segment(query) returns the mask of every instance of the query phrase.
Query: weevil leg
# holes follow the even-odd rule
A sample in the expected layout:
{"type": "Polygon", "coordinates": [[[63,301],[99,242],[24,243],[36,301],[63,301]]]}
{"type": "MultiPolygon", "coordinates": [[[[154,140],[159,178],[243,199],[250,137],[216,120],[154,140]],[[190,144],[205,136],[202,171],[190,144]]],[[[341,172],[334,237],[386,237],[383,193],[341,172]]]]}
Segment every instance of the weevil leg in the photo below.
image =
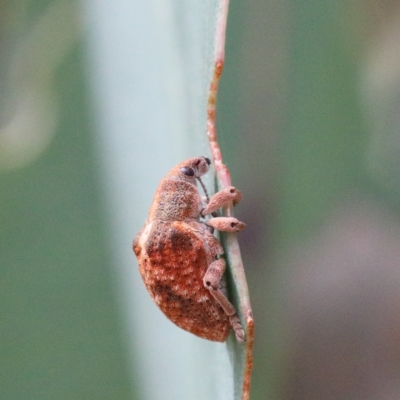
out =
{"type": "Polygon", "coordinates": [[[230,232],[238,232],[242,230],[246,227],[246,224],[240,221],[233,217],[217,217],[209,219],[205,223],[206,225],[216,229],[219,231],[230,232]]]}
{"type": "Polygon", "coordinates": [[[229,318],[231,326],[234,331],[236,338],[239,343],[243,343],[245,340],[245,334],[243,329],[241,325],[235,309],[233,305],[227,298],[220,288],[220,283],[224,272],[226,267],[225,259],[219,258],[221,259],[216,260],[210,264],[203,279],[204,286],[209,290],[211,294],[214,298],[220,305],[226,314],[229,318]]]}
{"type": "Polygon", "coordinates": [[[233,205],[236,205],[240,201],[242,196],[240,191],[232,186],[228,186],[230,187],[225,188],[218,192],[213,195],[208,203],[201,212],[202,217],[203,216],[211,214],[220,208],[224,205],[228,204],[229,202],[233,202],[233,205]]]}
{"type": "MultiPolygon", "coordinates": [[[[209,200],[207,196],[203,196],[201,199],[201,208],[200,217],[205,218],[206,218],[206,214],[203,215],[202,212],[207,206],[209,200]]],[[[217,215],[218,215],[216,211],[213,211],[211,214],[212,217],[217,217],[217,215]]],[[[210,226],[209,227],[210,230],[213,234],[214,229],[210,226]]]]}

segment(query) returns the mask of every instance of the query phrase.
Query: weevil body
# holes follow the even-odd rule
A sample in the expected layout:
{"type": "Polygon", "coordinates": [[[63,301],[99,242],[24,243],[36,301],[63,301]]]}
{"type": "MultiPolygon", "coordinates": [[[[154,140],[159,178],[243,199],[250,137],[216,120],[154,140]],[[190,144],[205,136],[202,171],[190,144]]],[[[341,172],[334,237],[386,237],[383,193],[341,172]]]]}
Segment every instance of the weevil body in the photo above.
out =
{"type": "Polygon", "coordinates": [[[233,187],[229,187],[217,193],[207,202],[203,201],[197,188],[196,181],[209,170],[210,160],[206,157],[195,157],[176,165],[159,184],[147,220],[133,242],[133,249],[138,259],[140,273],[151,296],[159,307],[170,320],[183,329],[205,339],[221,342],[225,341],[232,327],[239,342],[245,341],[244,332],[234,308],[227,298],[224,289],[225,285],[223,275],[225,268],[225,261],[221,256],[223,252],[222,246],[212,233],[213,228],[236,233],[246,225],[234,218],[221,217],[211,218],[204,222],[200,219],[215,212],[218,208],[231,202],[237,203],[241,197],[240,192],[233,187]]]}

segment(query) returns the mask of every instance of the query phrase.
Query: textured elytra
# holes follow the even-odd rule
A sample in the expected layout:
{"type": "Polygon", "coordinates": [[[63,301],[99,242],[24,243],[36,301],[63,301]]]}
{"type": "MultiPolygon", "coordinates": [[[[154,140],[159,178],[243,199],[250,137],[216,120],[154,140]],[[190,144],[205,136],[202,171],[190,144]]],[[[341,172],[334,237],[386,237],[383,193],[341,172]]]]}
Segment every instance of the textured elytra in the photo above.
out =
{"type": "Polygon", "coordinates": [[[154,222],[151,228],[141,253],[139,247],[135,247],[135,255],[143,257],[139,267],[141,275],[148,290],[154,300],[159,307],[170,320],[183,329],[205,339],[216,341],[224,341],[229,333],[230,325],[228,317],[223,310],[203,284],[203,278],[209,265],[214,260],[206,251],[203,240],[196,230],[212,237],[209,239],[215,239],[209,232],[204,231],[204,225],[199,222],[197,227],[180,221],[170,222],[154,222]]]}
{"type": "MultiPolygon", "coordinates": [[[[196,183],[208,170],[210,162],[206,157],[197,157],[183,162],[174,167],[160,183],[152,203],[147,221],[133,242],[133,249],[138,259],[141,276],[152,298],[167,317],[178,326],[202,338],[220,342],[225,341],[232,326],[239,342],[244,342],[244,333],[233,306],[227,299],[223,289],[224,283],[222,275],[225,268],[225,262],[219,258],[223,253],[222,247],[205,222],[200,220],[207,205],[201,199],[196,183]]],[[[230,202],[240,197],[240,192],[231,186],[222,195],[216,197],[217,201],[210,203],[213,210],[226,203],[226,196],[230,202]],[[222,203],[218,198],[224,199],[222,203]]],[[[234,218],[235,228],[229,227],[229,231],[236,232],[245,226],[234,218]]],[[[216,228],[225,226],[217,221],[216,228]]]]}

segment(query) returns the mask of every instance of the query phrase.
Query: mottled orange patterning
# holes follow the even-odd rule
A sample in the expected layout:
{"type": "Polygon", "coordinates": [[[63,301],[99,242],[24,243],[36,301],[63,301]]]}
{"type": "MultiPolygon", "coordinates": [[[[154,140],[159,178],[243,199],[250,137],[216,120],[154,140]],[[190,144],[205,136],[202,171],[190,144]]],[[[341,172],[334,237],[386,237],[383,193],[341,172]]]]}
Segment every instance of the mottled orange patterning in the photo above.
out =
{"type": "Polygon", "coordinates": [[[201,222],[200,217],[211,214],[227,202],[240,200],[241,193],[233,187],[226,188],[213,196],[207,205],[201,198],[195,181],[209,170],[210,160],[205,157],[197,157],[185,161],[174,167],[160,183],[155,195],[147,220],[133,242],[133,249],[138,259],[140,273],[151,296],[167,317],[178,326],[204,339],[221,342],[225,341],[232,327],[239,342],[245,341],[245,335],[233,305],[228,300],[225,293],[223,274],[225,269],[225,260],[219,257],[224,253],[222,247],[212,233],[213,228],[231,232],[237,232],[246,226],[235,218],[218,217],[201,222]]]}

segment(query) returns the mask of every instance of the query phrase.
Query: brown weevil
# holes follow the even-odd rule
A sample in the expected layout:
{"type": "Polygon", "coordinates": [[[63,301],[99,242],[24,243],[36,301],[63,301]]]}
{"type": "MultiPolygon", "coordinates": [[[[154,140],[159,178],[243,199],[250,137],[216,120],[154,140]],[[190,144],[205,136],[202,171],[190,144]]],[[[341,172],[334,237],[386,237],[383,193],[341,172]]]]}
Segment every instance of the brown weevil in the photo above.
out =
{"type": "Polygon", "coordinates": [[[235,204],[241,199],[241,193],[233,185],[218,192],[208,201],[208,196],[205,190],[206,200],[202,199],[197,188],[197,179],[206,190],[200,178],[209,170],[211,162],[207,157],[197,157],[186,160],[174,167],[160,183],[152,203],[147,220],[133,242],[133,249],[138,259],[140,273],[149,292],[154,301],[167,317],[179,327],[205,339],[221,342],[225,341],[232,328],[239,343],[245,342],[245,335],[234,307],[226,296],[223,274],[226,267],[225,259],[221,258],[223,248],[213,233],[214,228],[220,231],[237,232],[245,228],[245,224],[232,217],[220,217],[205,219],[208,215],[216,215],[215,211],[231,202],[235,204]]]}

